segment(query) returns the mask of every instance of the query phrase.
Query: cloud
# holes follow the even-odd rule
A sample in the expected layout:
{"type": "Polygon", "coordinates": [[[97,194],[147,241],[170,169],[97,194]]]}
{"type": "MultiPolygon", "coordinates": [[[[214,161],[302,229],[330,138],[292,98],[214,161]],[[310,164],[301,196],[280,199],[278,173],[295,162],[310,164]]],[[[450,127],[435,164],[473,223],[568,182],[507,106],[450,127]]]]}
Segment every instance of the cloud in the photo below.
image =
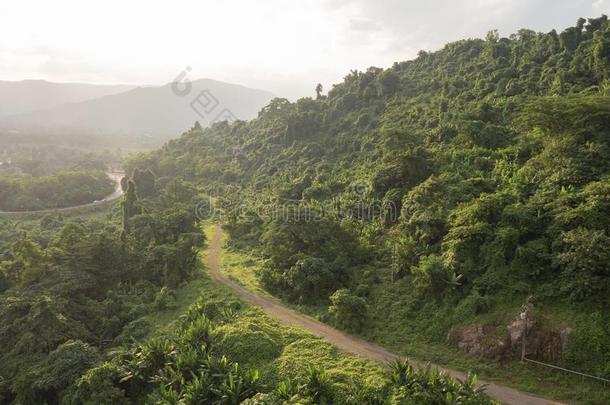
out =
{"type": "Polygon", "coordinates": [[[377,22],[373,21],[369,19],[349,19],[349,29],[356,31],[380,31],[381,29],[377,22]]]}
{"type": "Polygon", "coordinates": [[[598,0],[593,3],[593,9],[597,12],[599,13],[610,14],[610,0],[598,0]]]}
{"type": "MultiPolygon", "coordinates": [[[[294,86],[291,95],[313,88],[320,80],[328,89],[331,83],[339,81],[351,69],[363,69],[372,65],[383,67],[415,57],[418,50],[436,50],[448,42],[465,38],[484,37],[489,30],[498,29],[504,37],[523,28],[546,32],[574,25],[578,17],[595,17],[603,13],[610,14],[610,0],[309,0],[305,2],[230,0],[176,0],[171,4],[158,2],[109,0],[38,2],[34,0],[21,0],[17,2],[0,2],[0,79],[17,80],[27,77],[66,81],[94,79],[98,82],[119,82],[153,84],[165,83],[187,65],[194,67],[193,75],[248,84],[281,82],[282,90],[294,86]]],[[[280,89],[270,89],[281,95],[280,89]]]]}
{"type": "Polygon", "coordinates": [[[339,0],[327,0],[326,5],[331,8],[350,8],[352,21],[365,17],[368,24],[381,27],[391,37],[394,45],[385,49],[400,49],[399,44],[409,42],[409,47],[437,48],[448,42],[468,37],[483,37],[488,30],[497,29],[504,35],[508,35],[522,28],[529,28],[542,31],[548,31],[554,28],[561,29],[574,24],[579,16],[590,16],[609,4],[610,0],[467,0],[458,2],[451,0],[408,1],[402,0],[357,0],[350,2],[339,0]]]}

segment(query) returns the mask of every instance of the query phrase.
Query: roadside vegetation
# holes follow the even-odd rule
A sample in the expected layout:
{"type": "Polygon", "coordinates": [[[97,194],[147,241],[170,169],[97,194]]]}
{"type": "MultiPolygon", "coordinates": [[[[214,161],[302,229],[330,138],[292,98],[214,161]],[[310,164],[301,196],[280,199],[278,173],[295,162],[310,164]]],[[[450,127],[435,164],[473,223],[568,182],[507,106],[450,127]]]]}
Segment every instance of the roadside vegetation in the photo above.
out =
{"type": "MultiPolygon", "coordinates": [[[[518,364],[524,323],[518,320],[523,307],[529,308],[532,325],[528,330],[528,358],[610,378],[609,275],[610,217],[610,169],[609,26],[607,16],[587,20],[583,19],[562,32],[538,33],[524,29],[506,39],[491,31],[486,38],[453,42],[436,52],[421,52],[415,60],[395,64],[390,68],[353,71],[325,94],[318,86],[318,96],[291,102],[276,98],[250,122],[219,123],[203,131],[199,125],[162,149],[130,159],[127,167],[153,171],[156,176],[178,178],[198,184],[205,193],[215,195],[217,213],[226,221],[230,247],[244,250],[264,263],[257,276],[263,289],[294,305],[317,308],[322,319],[395,348],[435,345],[446,348],[446,360],[456,353],[512,370],[494,373],[509,382],[525,368],[518,364]]],[[[590,384],[534,369],[541,377],[530,383],[536,391],[551,392],[583,402],[603,403],[608,401],[603,384],[590,384]]]]}
{"type": "MultiPolygon", "coordinates": [[[[0,402],[30,404],[128,404],[132,403],[183,404],[361,404],[365,403],[428,404],[451,402],[475,404],[492,404],[480,388],[475,388],[476,376],[460,383],[432,370],[414,370],[406,363],[397,362],[389,368],[347,354],[302,330],[283,327],[257,309],[248,306],[203,274],[199,261],[177,286],[174,277],[154,280],[155,269],[149,260],[139,275],[121,268],[121,273],[137,278],[113,283],[111,274],[102,275],[88,268],[80,270],[68,268],[70,261],[63,261],[65,268],[55,267],[56,277],[46,274],[44,283],[14,284],[0,296],[3,347],[15,347],[2,355],[2,373],[0,377],[0,402]],[[15,342],[5,341],[15,335],[15,342]]],[[[75,242],[75,225],[94,227],[95,220],[102,219],[99,214],[86,219],[77,218],[65,225],[57,224],[63,237],[75,242]]],[[[84,250],[81,255],[91,255],[91,262],[85,262],[80,255],[78,263],[99,263],[99,270],[113,268],[107,261],[116,251],[105,250],[106,261],[90,250],[84,250]]],[[[30,230],[40,229],[37,222],[5,224],[30,230]]],[[[116,211],[104,219],[115,223],[114,232],[121,232],[116,211]]],[[[57,256],[65,258],[67,247],[53,244],[57,256]]],[[[118,258],[135,265],[133,251],[130,256],[118,258]]],[[[55,234],[47,230],[39,233],[41,240],[55,234]]],[[[83,241],[72,247],[80,250],[91,241],[83,241]]],[[[28,245],[42,249],[33,240],[28,245]]],[[[155,246],[156,251],[170,246],[155,246]]],[[[51,221],[49,215],[40,221],[51,221]]],[[[206,226],[208,237],[212,227],[206,226]]]]}
{"type": "MultiPolygon", "coordinates": [[[[377,342],[397,352],[476,370],[503,382],[580,403],[607,404],[610,398],[606,387],[518,363],[523,336],[527,337],[527,357],[610,378],[610,96],[610,25],[606,16],[579,21],[563,32],[538,33],[524,29],[506,39],[491,31],[486,38],[459,41],[390,68],[353,71],[325,94],[319,85],[316,99],[273,99],[253,121],[220,122],[204,130],[197,122],[190,131],[153,152],[136,154],[125,162],[124,200],[107,214],[66,219],[57,214],[22,222],[0,219],[0,402],[20,404],[92,403],[401,404],[490,403],[474,386],[474,378],[459,383],[431,371],[417,372],[400,363],[389,369],[346,355],[303,332],[281,327],[200,275],[199,250],[206,244],[200,226],[205,218],[224,222],[230,252],[229,263],[242,263],[231,275],[250,287],[259,288],[339,328],[377,342]],[[179,321],[173,319],[188,302],[178,291],[193,297],[199,282],[202,294],[179,321]],[[519,317],[527,309],[530,324],[519,317]]],[[[4,201],[28,201],[26,186],[0,195],[4,201]]]]}
{"type": "Polygon", "coordinates": [[[200,297],[178,320],[172,330],[156,334],[143,342],[122,347],[112,352],[109,360],[85,373],[65,394],[64,402],[76,404],[92,403],[101,404],[142,403],[183,404],[329,404],[424,404],[447,403],[492,404],[480,389],[475,388],[476,377],[460,383],[430,369],[416,371],[407,363],[396,362],[388,368],[341,352],[331,345],[299,329],[283,327],[257,309],[252,308],[238,300],[230,293],[204,276],[201,282],[200,297]]]}
{"type": "MultiPolygon", "coordinates": [[[[513,302],[497,304],[494,311],[486,314],[478,314],[473,310],[464,307],[473,303],[464,303],[461,308],[456,309],[447,304],[429,304],[413,310],[408,306],[419,299],[416,291],[410,294],[404,293],[409,287],[409,279],[404,279],[398,282],[391,281],[391,268],[376,268],[380,279],[373,283],[366,295],[353,293],[349,288],[339,289],[326,300],[307,304],[282,300],[284,304],[330,325],[371,342],[377,343],[394,353],[445,366],[459,371],[476,373],[479,377],[551,398],[558,398],[575,403],[604,404],[609,397],[603,383],[587,381],[575,376],[522,363],[516,359],[504,359],[490,362],[487,358],[468,355],[455,350],[447,344],[446,325],[479,322],[484,319],[491,324],[500,324],[510,322],[515,310],[521,303],[513,298],[513,302]],[[434,317],[434,324],[429,320],[434,317]]],[[[236,282],[261,295],[270,295],[261,283],[259,274],[264,271],[264,259],[253,256],[250,250],[243,250],[225,246],[223,273],[236,282]]],[[[566,305],[557,305],[546,309],[567,319],[579,316],[566,305]]],[[[363,271],[373,271],[376,267],[372,266],[363,271]]]]}

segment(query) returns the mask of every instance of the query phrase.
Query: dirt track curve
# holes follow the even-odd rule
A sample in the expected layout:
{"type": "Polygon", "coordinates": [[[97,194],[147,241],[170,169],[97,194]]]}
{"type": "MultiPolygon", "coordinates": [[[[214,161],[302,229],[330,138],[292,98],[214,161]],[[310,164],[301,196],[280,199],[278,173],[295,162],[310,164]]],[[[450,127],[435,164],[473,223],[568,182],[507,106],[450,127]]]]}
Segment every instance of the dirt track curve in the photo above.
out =
{"type": "MultiPolygon", "coordinates": [[[[404,358],[388,351],[379,346],[341,332],[329,326],[288,308],[275,300],[261,296],[249,290],[230,279],[221,272],[221,253],[223,241],[221,226],[217,225],[212,239],[209,246],[207,260],[207,269],[212,279],[230,288],[242,299],[251,304],[261,307],[268,315],[277,319],[283,324],[303,328],[347,352],[367,358],[377,362],[386,363],[399,357],[404,358]]],[[[487,384],[486,393],[491,397],[504,404],[525,405],[561,405],[561,403],[530,395],[509,387],[483,381],[479,381],[479,384],[487,384]]],[[[447,369],[433,364],[432,366],[444,371],[454,378],[465,379],[464,373],[447,369]]],[[[406,358],[415,366],[421,367],[426,364],[410,358],[406,358]]]]}

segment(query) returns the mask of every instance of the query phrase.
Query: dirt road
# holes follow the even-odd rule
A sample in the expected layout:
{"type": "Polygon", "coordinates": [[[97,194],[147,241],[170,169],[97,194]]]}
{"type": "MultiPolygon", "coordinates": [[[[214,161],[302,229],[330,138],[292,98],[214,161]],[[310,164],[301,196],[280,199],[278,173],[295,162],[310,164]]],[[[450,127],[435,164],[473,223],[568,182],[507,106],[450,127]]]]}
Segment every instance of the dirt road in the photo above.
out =
{"type": "MultiPolygon", "coordinates": [[[[350,336],[314,319],[283,306],[280,302],[267,297],[263,297],[249,290],[226,277],[221,271],[221,253],[223,241],[221,227],[217,226],[209,246],[207,260],[207,267],[211,278],[228,287],[236,293],[246,302],[261,307],[268,315],[277,319],[282,323],[288,326],[296,326],[307,330],[313,334],[326,340],[344,351],[379,362],[386,363],[400,357],[376,345],[358,338],[350,336]]],[[[487,394],[501,403],[519,405],[535,405],[562,404],[524,393],[515,389],[479,380],[479,384],[487,384],[487,394]]],[[[455,378],[464,379],[466,374],[457,371],[449,370],[439,366],[431,365],[455,378]]],[[[422,367],[426,364],[410,358],[406,358],[415,366],[422,367]]]]}

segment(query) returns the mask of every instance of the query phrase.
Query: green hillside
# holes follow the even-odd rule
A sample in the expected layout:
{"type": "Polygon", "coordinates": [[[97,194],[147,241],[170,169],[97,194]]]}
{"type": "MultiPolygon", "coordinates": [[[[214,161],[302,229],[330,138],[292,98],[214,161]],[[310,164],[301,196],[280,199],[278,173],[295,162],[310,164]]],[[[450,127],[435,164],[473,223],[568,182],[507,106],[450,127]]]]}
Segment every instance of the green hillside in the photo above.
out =
{"type": "Polygon", "coordinates": [[[216,198],[215,213],[225,222],[234,248],[248,250],[266,261],[258,279],[268,291],[336,325],[396,348],[418,342],[458,348],[472,356],[502,363],[519,359],[521,345],[508,328],[527,301],[534,325],[527,357],[603,376],[610,377],[610,335],[608,317],[610,238],[610,80],[610,32],[606,15],[596,19],[583,20],[562,32],[537,33],[524,29],[506,39],[491,31],[486,38],[453,42],[437,52],[421,52],[415,60],[395,64],[390,68],[351,72],[324,95],[319,87],[317,99],[303,98],[294,103],[275,98],[254,120],[202,130],[199,126],[155,152],[132,159],[127,166],[152,170],[158,178],[181,178],[216,198]],[[469,326],[478,331],[471,348],[465,341],[469,326]]]}
{"type": "Polygon", "coordinates": [[[432,371],[415,371],[400,362],[387,369],[341,352],[301,330],[285,328],[224,290],[202,273],[206,241],[203,224],[221,221],[227,233],[231,276],[251,288],[261,288],[290,305],[336,327],[382,345],[396,353],[475,372],[500,383],[573,403],[606,404],[610,397],[606,385],[519,362],[524,334],[527,358],[610,378],[610,25],[606,16],[579,22],[563,32],[537,33],[524,29],[506,39],[491,31],[484,39],[462,40],[385,69],[353,71],[326,93],[318,86],[316,99],[273,99],[254,120],[218,123],[204,130],[197,122],[190,131],[153,152],[135,155],[125,162],[124,201],[107,212],[76,217],[53,214],[26,221],[0,220],[0,403],[25,404],[372,404],[487,404],[492,402],[474,387],[474,377],[461,383],[432,371]]]}

